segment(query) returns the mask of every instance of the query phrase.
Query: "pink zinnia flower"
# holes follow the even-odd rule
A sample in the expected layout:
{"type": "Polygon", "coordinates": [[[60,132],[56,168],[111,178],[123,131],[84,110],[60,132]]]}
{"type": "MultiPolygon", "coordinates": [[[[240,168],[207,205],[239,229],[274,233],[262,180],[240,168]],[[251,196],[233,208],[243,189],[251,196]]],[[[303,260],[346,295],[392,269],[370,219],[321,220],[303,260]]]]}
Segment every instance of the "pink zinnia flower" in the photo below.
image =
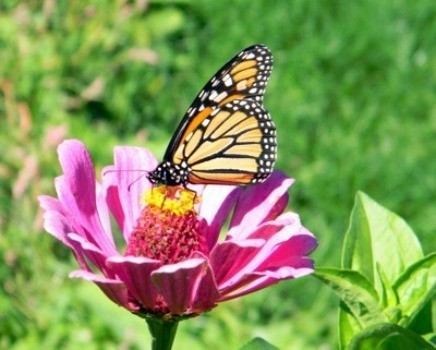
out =
{"type": "Polygon", "coordinates": [[[42,196],[38,199],[45,210],[44,228],[72,250],[81,269],[69,275],[94,282],[113,302],[139,315],[153,315],[167,320],[193,316],[211,310],[219,303],[253,292],[283,280],[301,277],[313,272],[313,261],[306,256],[317,246],[316,239],[301,223],[297,213],[284,211],[288,202],[287,190],[294,181],[276,170],[264,183],[246,188],[230,186],[195,186],[196,193],[178,188],[153,187],[146,178],[135,181],[139,173],[125,170],[136,169],[153,170],[158,163],[150,152],[142,148],[115,147],[115,165],[105,168],[101,183],[96,181],[94,169],[88,150],[80,141],[70,140],[62,143],[58,150],[63,174],[54,181],[58,197],[42,196]],[[125,246],[117,247],[114,240],[111,224],[112,215],[125,240],[125,246]],[[230,224],[224,237],[220,238],[220,233],[231,212],[230,224]]]}

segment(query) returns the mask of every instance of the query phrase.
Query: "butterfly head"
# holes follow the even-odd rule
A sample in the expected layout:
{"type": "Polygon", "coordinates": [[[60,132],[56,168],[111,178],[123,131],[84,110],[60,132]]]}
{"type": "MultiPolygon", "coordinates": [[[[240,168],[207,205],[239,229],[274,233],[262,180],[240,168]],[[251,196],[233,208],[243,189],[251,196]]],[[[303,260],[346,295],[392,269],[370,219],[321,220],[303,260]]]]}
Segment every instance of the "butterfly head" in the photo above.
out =
{"type": "Polygon", "coordinates": [[[181,185],[185,184],[188,180],[188,174],[186,170],[181,168],[179,165],[172,163],[168,161],[164,161],[158,165],[154,171],[150,172],[147,176],[150,182],[154,184],[162,184],[170,186],[174,186],[181,185]]]}

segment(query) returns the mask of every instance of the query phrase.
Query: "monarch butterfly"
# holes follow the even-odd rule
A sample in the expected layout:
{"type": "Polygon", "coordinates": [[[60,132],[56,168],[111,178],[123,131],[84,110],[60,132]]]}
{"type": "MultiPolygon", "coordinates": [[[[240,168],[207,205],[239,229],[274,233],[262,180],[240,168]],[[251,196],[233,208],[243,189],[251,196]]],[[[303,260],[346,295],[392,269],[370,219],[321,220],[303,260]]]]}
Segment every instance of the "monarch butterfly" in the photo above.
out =
{"type": "Polygon", "coordinates": [[[151,183],[173,186],[191,184],[228,184],[232,185],[256,183],[264,181],[272,171],[277,155],[276,128],[267,111],[262,104],[266,85],[272,69],[272,54],[265,45],[254,45],[243,50],[220,69],[204,87],[192,104],[178,126],[168,146],[162,162],[147,176],[151,183]]]}

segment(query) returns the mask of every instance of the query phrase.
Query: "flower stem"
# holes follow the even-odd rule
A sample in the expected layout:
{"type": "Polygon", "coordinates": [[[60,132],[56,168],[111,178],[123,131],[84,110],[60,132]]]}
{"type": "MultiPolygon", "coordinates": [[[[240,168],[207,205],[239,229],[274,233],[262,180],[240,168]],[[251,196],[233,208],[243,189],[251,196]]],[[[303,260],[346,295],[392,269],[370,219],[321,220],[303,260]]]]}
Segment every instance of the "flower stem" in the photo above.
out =
{"type": "Polygon", "coordinates": [[[171,350],[175,336],[177,331],[178,323],[177,321],[164,321],[159,318],[150,317],[146,319],[148,326],[150,332],[152,337],[152,350],[171,350]]]}

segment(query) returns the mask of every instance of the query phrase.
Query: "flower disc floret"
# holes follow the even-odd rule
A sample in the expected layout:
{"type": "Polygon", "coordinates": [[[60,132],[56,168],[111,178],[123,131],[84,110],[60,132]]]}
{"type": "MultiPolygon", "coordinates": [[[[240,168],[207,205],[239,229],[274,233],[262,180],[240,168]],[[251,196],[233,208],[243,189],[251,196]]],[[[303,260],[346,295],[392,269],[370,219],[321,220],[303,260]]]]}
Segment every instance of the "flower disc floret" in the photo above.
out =
{"type": "Polygon", "coordinates": [[[162,187],[153,188],[144,192],[142,201],[145,205],[134,229],[131,234],[125,255],[140,256],[160,261],[165,264],[176,263],[187,259],[195,252],[208,253],[205,237],[205,232],[203,232],[201,222],[197,216],[194,209],[195,204],[194,199],[198,202],[199,198],[195,193],[186,189],[179,187],[162,187]]]}

